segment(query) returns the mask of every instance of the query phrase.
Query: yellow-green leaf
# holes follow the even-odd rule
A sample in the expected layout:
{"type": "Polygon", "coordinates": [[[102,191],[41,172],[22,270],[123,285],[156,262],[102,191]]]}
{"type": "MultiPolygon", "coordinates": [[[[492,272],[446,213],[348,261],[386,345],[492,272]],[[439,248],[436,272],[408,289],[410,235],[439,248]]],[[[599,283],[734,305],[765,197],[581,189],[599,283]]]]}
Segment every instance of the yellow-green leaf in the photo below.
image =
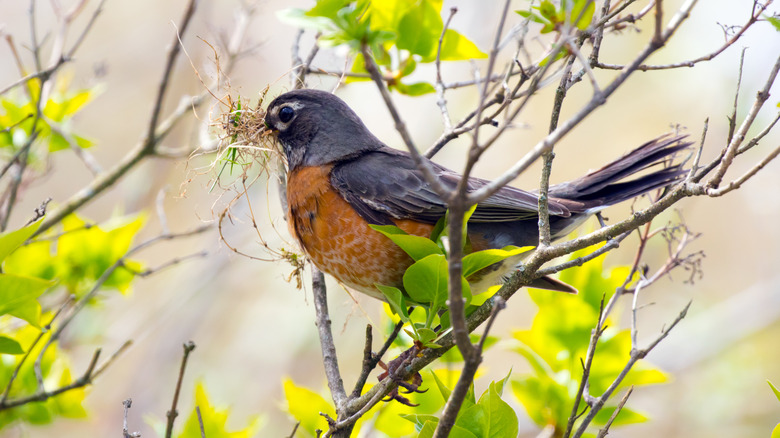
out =
{"type": "Polygon", "coordinates": [[[531,246],[521,247],[508,246],[502,249],[492,249],[475,252],[467,255],[463,257],[463,266],[462,270],[463,276],[467,278],[480,270],[511,257],[519,255],[526,252],[531,251],[534,247],[531,246]]]}
{"type": "Polygon", "coordinates": [[[773,385],[768,379],[767,382],[775,395],[780,402],[780,390],[773,385]]]}
{"type": "Polygon", "coordinates": [[[15,340],[9,337],[4,336],[0,335],[0,354],[20,355],[24,353],[24,351],[20,344],[15,340]]]}
{"type": "Polygon", "coordinates": [[[370,227],[386,236],[402,249],[413,259],[417,261],[432,254],[444,254],[436,243],[429,239],[421,236],[409,235],[399,228],[391,225],[370,225],[370,227]]]}
{"type": "Polygon", "coordinates": [[[199,408],[203,424],[203,429],[206,437],[227,438],[248,438],[255,435],[261,421],[259,417],[252,419],[244,429],[233,431],[228,430],[227,426],[227,422],[230,411],[228,408],[222,409],[214,406],[210,400],[202,382],[196,384],[195,393],[195,397],[193,410],[186,422],[183,430],[178,436],[178,438],[202,438],[200,425],[195,407],[199,408]]]}
{"type": "Polygon", "coordinates": [[[408,268],[403,277],[404,288],[412,301],[421,304],[430,304],[432,309],[437,308],[444,303],[448,295],[448,271],[446,258],[440,254],[433,254],[423,258],[412,265],[408,268]]]}
{"type": "Polygon", "coordinates": [[[16,230],[0,234],[0,263],[10,254],[19,247],[27,240],[39,229],[43,219],[41,218],[31,224],[16,230]]]}
{"type": "Polygon", "coordinates": [[[487,58],[487,54],[483,52],[471,41],[456,31],[448,28],[445,33],[440,56],[440,60],[463,60],[487,58]]]}
{"type": "Polygon", "coordinates": [[[332,418],[336,418],[335,408],[320,395],[307,388],[295,385],[290,378],[284,380],[284,389],[288,411],[300,424],[299,430],[305,431],[312,436],[316,436],[316,430],[326,431],[328,427],[326,419],[320,415],[320,412],[328,415],[332,418]]]}
{"type": "Polygon", "coordinates": [[[20,276],[11,274],[0,274],[0,315],[15,312],[22,306],[26,306],[29,301],[34,300],[43,293],[46,289],[52,285],[52,282],[36,278],[20,276]]]}
{"type": "MultiPolygon", "coordinates": [[[[613,421],[611,426],[615,426],[631,424],[642,423],[647,421],[649,417],[624,406],[613,421]]],[[[609,407],[605,407],[597,413],[592,422],[597,425],[605,425],[609,420],[617,408],[614,406],[609,407]]]]}
{"type": "Polygon", "coordinates": [[[40,303],[36,300],[28,300],[18,305],[7,313],[18,318],[26,321],[34,327],[39,328],[41,327],[40,323],[41,313],[42,311],[40,303]]]}
{"type": "MultiPolygon", "coordinates": [[[[48,400],[48,402],[53,411],[62,416],[68,418],[84,418],[88,415],[82,404],[86,396],[86,391],[85,387],[81,387],[70,390],[48,400]]],[[[61,372],[58,383],[60,387],[66,386],[73,383],[70,368],[64,367],[61,372]]]]}

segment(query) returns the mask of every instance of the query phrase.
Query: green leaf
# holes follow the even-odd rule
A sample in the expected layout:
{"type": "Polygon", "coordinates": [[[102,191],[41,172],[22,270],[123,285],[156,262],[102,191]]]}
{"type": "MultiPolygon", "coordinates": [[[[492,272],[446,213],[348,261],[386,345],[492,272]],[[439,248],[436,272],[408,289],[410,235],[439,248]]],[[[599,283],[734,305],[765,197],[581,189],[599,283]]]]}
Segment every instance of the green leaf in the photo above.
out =
{"type": "Polygon", "coordinates": [[[487,267],[511,257],[533,250],[532,246],[520,247],[508,246],[502,249],[493,249],[480,251],[469,254],[463,257],[463,276],[467,278],[473,274],[487,267]]]}
{"type": "Polygon", "coordinates": [[[440,218],[436,223],[433,228],[431,232],[430,240],[435,242],[439,242],[442,235],[446,230],[446,219],[447,215],[445,213],[445,216],[440,218]]]}
{"type": "MultiPolygon", "coordinates": [[[[144,215],[138,215],[113,219],[110,223],[99,226],[88,226],[85,221],[73,214],[62,220],[64,234],[57,240],[56,249],[57,278],[73,293],[79,295],[86,292],[100,276],[126,254],[138,232],[144,223],[144,215]]],[[[122,292],[128,291],[135,274],[139,269],[137,262],[126,260],[123,267],[116,268],[103,285],[104,288],[114,288],[122,292]]]]}
{"type": "Polygon", "coordinates": [[[424,424],[417,437],[418,438],[432,438],[434,434],[436,427],[438,424],[438,419],[435,421],[428,421],[424,424]]]}
{"type": "Polygon", "coordinates": [[[441,61],[453,61],[475,59],[487,58],[487,54],[483,52],[471,41],[456,31],[448,28],[445,32],[440,55],[441,61]]]}
{"type": "MultiPolygon", "coordinates": [[[[648,417],[642,414],[625,407],[624,406],[618,414],[612,424],[614,426],[633,424],[642,423],[647,421],[648,417]]],[[[609,420],[617,408],[613,406],[611,407],[605,407],[599,411],[593,419],[593,423],[597,425],[605,425],[609,420]]]]}
{"type": "Polygon", "coordinates": [[[443,399],[445,402],[450,399],[451,391],[432,370],[431,374],[443,399]]]}
{"type": "Polygon", "coordinates": [[[527,360],[538,377],[548,377],[555,373],[544,360],[536,353],[532,349],[525,346],[521,346],[514,350],[517,352],[527,360]]]}
{"type": "Polygon", "coordinates": [[[431,240],[421,236],[409,235],[398,227],[391,225],[370,225],[370,227],[386,236],[403,250],[416,261],[433,254],[443,254],[440,248],[431,240]]]}
{"type": "Polygon", "coordinates": [[[450,433],[448,436],[451,438],[479,438],[479,436],[466,429],[462,427],[455,423],[452,428],[450,433]]]}
{"type": "Polygon", "coordinates": [[[26,241],[40,228],[43,218],[41,218],[31,224],[16,230],[0,234],[0,263],[10,254],[19,247],[26,241]]]}
{"type": "Polygon", "coordinates": [[[770,438],[780,438],[780,423],[778,423],[773,430],[771,434],[770,438]]]}
{"type": "Polygon", "coordinates": [[[530,11],[521,10],[517,10],[516,13],[526,18],[530,18],[531,21],[541,24],[545,25],[549,24],[549,21],[534,13],[530,11]]]}
{"type": "MultiPolygon", "coordinates": [[[[426,421],[417,437],[420,438],[432,438],[436,428],[438,424],[438,419],[434,417],[434,420],[426,421]]],[[[450,438],[478,438],[478,436],[467,430],[461,427],[456,424],[452,428],[448,436],[450,438]]]]}
{"type": "Polygon", "coordinates": [[[4,336],[0,335],[0,354],[20,355],[24,353],[24,351],[20,344],[15,340],[9,337],[4,336]]]}
{"type": "Polygon", "coordinates": [[[410,8],[402,17],[397,27],[398,38],[395,45],[400,49],[408,50],[412,54],[420,55],[425,59],[433,57],[435,58],[435,54],[439,36],[443,27],[442,19],[439,11],[433,5],[429,0],[421,0],[416,7],[410,8]]]}
{"type": "MultiPolygon", "coordinates": [[[[780,31],[780,17],[774,16],[770,16],[764,15],[764,17],[779,33],[780,31]]],[[[780,104],[777,105],[780,106],[780,104]]]]}
{"type": "Polygon", "coordinates": [[[402,94],[412,96],[418,96],[432,93],[436,92],[434,86],[426,82],[419,82],[410,84],[406,84],[399,82],[391,87],[402,94]]]}
{"type": "MultiPolygon", "coordinates": [[[[86,397],[86,387],[76,388],[49,399],[47,403],[51,412],[67,418],[86,418],[87,412],[83,405],[84,400],[86,397]]],[[[59,377],[58,386],[63,387],[73,383],[73,380],[70,369],[66,367],[62,371],[59,377]]]]}
{"type": "Polygon", "coordinates": [[[549,377],[527,376],[511,382],[513,394],[522,404],[530,418],[540,427],[544,427],[550,424],[564,424],[571,409],[571,402],[568,395],[568,388],[549,377]]]}
{"type": "Polygon", "coordinates": [[[586,30],[591,23],[595,10],[595,1],[591,0],[577,0],[572,9],[571,14],[571,20],[577,20],[575,26],[581,30],[586,30]],[[576,19],[580,16],[579,20],[576,19]]]}
{"type": "Polygon", "coordinates": [[[315,30],[321,32],[329,32],[334,30],[333,22],[329,19],[324,17],[308,16],[304,10],[297,8],[290,8],[277,11],[277,18],[281,21],[295,27],[315,30]]]}
{"type": "Polygon", "coordinates": [[[20,276],[12,274],[0,274],[0,315],[15,312],[27,305],[29,301],[33,301],[45,291],[49,287],[53,284],[52,282],[36,278],[20,276]]]}
{"type": "Polygon", "coordinates": [[[780,401],[780,390],[778,390],[768,379],[767,382],[774,393],[777,399],[780,401]]]}
{"type": "MultiPolygon", "coordinates": [[[[365,67],[365,61],[362,53],[356,53],[350,69],[350,73],[365,74],[369,74],[365,67]]],[[[361,77],[347,76],[345,79],[347,84],[354,82],[371,81],[371,78],[367,76],[365,77],[361,77]]]]}
{"type": "Polygon", "coordinates": [[[203,435],[201,431],[199,419],[195,407],[185,423],[183,431],[178,436],[178,438],[200,438],[204,435],[208,437],[231,438],[248,438],[255,435],[260,425],[260,421],[259,417],[252,419],[244,429],[235,431],[229,431],[227,427],[228,416],[230,412],[229,409],[219,409],[211,403],[202,382],[196,384],[194,405],[199,409],[203,423],[203,435]]]}
{"type": "Polygon", "coordinates": [[[320,412],[328,415],[332,418],[336,418],[335,410],[332,405],[325,400],[322,396],[304,387],[297,386],[289,379],[285,379],[283,385],[288,407],[288,411],[296,420],[300,422],[300,428],[315,437],[315,429],[327,430],[328,426],[326,419],[320,415],[320,412]]]}
{"type": "Polygon", "coordinates": [[[400,316],[402,321],[409,322],[409,316],[403,293],[398,288],[376,284],[375,286],[385,297],[390,307],[396,314],[400,316]]]}
{"type": "Polygon", "coordinates": [[[400,414],[400,417],[407,420],[411,422],[415,425],[415,429],[419,432],[422,429],[426,422],[431,422],[438,423],[438,418],[432,415],[405,414],[400,414]]]}
{"type": "Polygon", "coordinates": [[[434,330],[426,328],[418,328],[416,332],[420,335],[420,339],[418,339],[421,343],[426,344],[434,340],[438,335],[434,330]]]}
{"type": "Polygon", "coordinates": [[[20,304],[8,312],[8,314],[28,322],[28,323],[37,328],[41,328],[40,321],[42,309],[40,303],[36,300],[29,300],[20,304]]]}
{"type": "Polygon", "coordinates": [[[405,77],[413,73],[417,67],[417,63],[413,57],[409,55],[402,63],[402,68],[400,73],[400,77],[405,77]]]}
{"type": "Polygon", "coordinates": [[[497,388],[497,382],[491,382],[489,388],[479,399],[478,404],[484,408],[487,420],[487,428],[481,436],[493,438],[514,437],[518,435],[518,420],[514,411],[501,397],[497,388]]]}
{"type": "Polygon", "coordinates": [[[421,304],[429,304],[432,312],[436,312],[441,305],[446,301],[448,293],[448,276],[447,263],[445,257],[440,254],[432,254],[416,262],[408,268],[403,277],[403,282],[404,288],[412,301],[421,304]]]}
{"type": "Polygon", "coordinates": [[[538,8],[541,15],[545,18],[553,22],[557,21],[557,11],[555,5],[551,1],[547,0],[543,0],[538,8]]]}
{"type": "Polygon", "coordinates": [[[489,427],[488,420],[488,416],[486,412],[486,408],[481,405],[475,404],[467,408],[463,408],[459,411],[456,423],[459,426],[480,437],[487,436],[486,433],[489,427]]]}
{"type": "Polygon", "coordinates": [[[349,0],[318,0],[314,7],[305,12],[305,16],[335,18],[339,10],[349,3],[349,0]]]}

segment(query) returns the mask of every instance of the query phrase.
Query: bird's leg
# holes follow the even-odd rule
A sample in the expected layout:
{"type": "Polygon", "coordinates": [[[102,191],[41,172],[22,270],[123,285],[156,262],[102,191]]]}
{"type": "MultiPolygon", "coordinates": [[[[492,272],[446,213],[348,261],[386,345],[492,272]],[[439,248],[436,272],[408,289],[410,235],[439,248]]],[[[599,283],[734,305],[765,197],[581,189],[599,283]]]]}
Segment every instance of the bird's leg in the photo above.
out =
{"type": "Polygon", "coordinates": [[[428,390],[419,390],[422,381],[422,377],[418,371],[406,380],[401,379],[399,375],[403,373],[404,368],[411,363],[412,359],[418,355],[422,349],[416,344],[409,349],[403,352],[395,359],[386,364],[380,361],[379,365],[386,371],[378,376],[378,380],[382,380],[386,378],[392,379],[398,386],[391,391],[383,401],[388,401],[395,400],[405,405],[414,407],[418,405],[413,403],[407,398],[399,394],[399,387],[406,389],[405,393],[423,393],[428,390]]]}

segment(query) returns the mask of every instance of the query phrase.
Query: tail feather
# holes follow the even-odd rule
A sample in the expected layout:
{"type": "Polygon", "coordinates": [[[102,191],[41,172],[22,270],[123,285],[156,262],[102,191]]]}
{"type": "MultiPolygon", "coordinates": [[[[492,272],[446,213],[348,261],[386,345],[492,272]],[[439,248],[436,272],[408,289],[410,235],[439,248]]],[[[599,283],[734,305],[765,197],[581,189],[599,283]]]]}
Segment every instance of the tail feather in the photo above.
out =
{"type": "Polygon", "coordinates": [[[642,171],[671,160],[675,154],[690,147],[691,142],[682,141],[686,136],[664,136],[648,142],[638,148],[597,170],[575,180],[550,187],[550,197],[577,201],[586,210],[605,207],[630,199],[652,190],[666,186],[678,180],[687,173],[681,162],[627,181],[622,180],[642,171]]]}

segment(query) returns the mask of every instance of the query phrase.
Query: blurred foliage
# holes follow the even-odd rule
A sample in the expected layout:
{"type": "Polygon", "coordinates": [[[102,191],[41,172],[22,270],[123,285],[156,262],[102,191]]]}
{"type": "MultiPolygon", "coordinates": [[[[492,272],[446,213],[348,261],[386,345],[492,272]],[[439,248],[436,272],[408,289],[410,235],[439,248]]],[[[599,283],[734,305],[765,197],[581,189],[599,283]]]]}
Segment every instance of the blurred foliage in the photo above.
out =
{"type": "MultiPolygon", "coordinates": [[[[606,303],[624,282],[630,271],[628,267],[603,267],[604,255],[581,266],[561,272],[560,279],[579,288],[579,295],[558,294],[540,290],[530,290],[530,296],[539,308],[530,329],[517,331],[512,335],[521,344],[514,350],[527,360],[533,371],[512,381],[512,390],[532,420],[540,426],[554,425],[557,431],[563,432],[572,409],[583,372],[583,361],[586,357],[592,330],[596,327],[602,302],[606,303]]],[[[607,327],[597,344],[589,379],[589,393],[597,397],[608,388],[624,368],[632,349],[630,329],[619,329],[615,318],[608,318],[605,323],[607,327]]],[[[665,373],[642,361],[633,367],[618,388],[663,383],[669,379],[665,373]]],[[[612,426],[646,421],[645,416],[624,406],[612,426]]],[[[594,419],[594,425],[604,425],[614,410],[614,405],[607,404],[594,419]]],[[[576,411],[580,412],[586,407],[582,400],[576,411]]],[[[572,254],[572,258],[586,254],[581,252],[572,254]]]]}
{"type": "MultiPolygon", "coordinates": [[[[369,47],[389,88],[403,94],[414,96],[435,92],[434,86],[427,82],[409,82],[404,80],[416,70],[418,63],[430,63],[436,60],[440,38],[445,25],[441,15],[442,0],[390,0],[379,2],[364,0],[353,1],[345,0],[319,0],[310,10],[289,9],[279,12],[280,19],[297,27],[316,30],[319,34],[318,45],[329,47],[344,45],[350,48],[355,55],[348,70],[356,75],[347,78],[347,82],[369,80],[361,48],[364,44],[369,47]]],[[[459,61],[488,57],[475,44],[455,30],[446,29],[441,43],[440,60],[445,61],[459,61]]]]}
{"type": "MultiPolygon", "coordinates": [[[[143,226],[145,219],[144,215],[136,215],[116,218],[105,224],[98,226],[75,215],[71,215],[64,218],[57,237],[51,232],[18,248],[6,261],[4,266],[9,271],[32,277],[55,280],[69,292],[79,298],[89,291],[101,276],[127,253],[135,237],[143,226]]],[[[124,260],[101,285],[105,288],[118,290],[123,293],[128,292],[135,274],[143,270],[143,265],[138,261],[124,260]]]]}
{"type": "Polygon", "coordinates": [[[251,419],[247,425],[243,429],[235,431],[228,431],[227,425],[228,417],[230,412],[230,408],[219,408],[211,404],[203,383],[198,383],[195,388],[194,405],[193,409],[186,421],[182,432],[175,436],[179,438],[199,438],[204,435],[210,438],[248,438],[256,435],[262,424],[262,419],[258,417],[251,419]],[[199,410],[201,419],[203,423],[203,435],[201,432],[201,428],[197,410],[199,410]]]}
{"type": "Polygon", "coordinates": [[[529,10],[519,10],[515,12],[520,15],[542,25],[540,32],[543,34],[555,31],[560,31],[563,26],[568,25],[572,25],[581,30],[587,29],[592,21],[595,10],[595,0],[561,0],[560,5],[557,6],[552,2],[548,0],[542,0],[538,6],[531,6],[529,10]]]}
{"type": "MultiPolygon", "coordinates": [[[[16,422],[22,422],[34,425],[50,424],[57,416],[68,418],[84,418],[88,415],[82,405],[85,395],[85,388],[79,388],[68,391],[44,401],[27,403],[15,408],[0,411],[0,430],[16,422]]],[[[39,357],[42,349],[49,339],[51,331],[43,333],[39,340],[35,342],[42,330],[30,324],[18,326],[10,316],[0,316],[0,332],[10,336],[25,353],[29,352],[29,359],[24,362],[18,373],[8,394],[10,400],[30,396],[38,391],[38,382],[34,368],[35,359],[39,357]]],[[[44,385],[50,389],[68,385],[73,381],[71,369],[67,355],[58,350],[55,343],[48,348],[40,359],[40,370],[44,385]]],[[[0,385],[5,389],[13,374],[25,357],[21,355],[0,354],[0,385]]],[[[53,316],[47,312],[43,319],[50,320],[53,316]]]]}
{"type": "Polygon", "coordinates": [[[71,78],[67,75],[59,75],[46,101],[41,103],[42,110],[39,118],[35,118],[37,103],[41,94],[40,81],[36,80],[28,81],[23,93],[12,93],[0,97],[0,158],[7,161],[26,145],[35,130],[36,134],[35,144],[40,144],[43,148],[32,148],[29,162],[34,165],[41,162],[48,152],[57,152],[71,147],[88,148],[94,145],[92,141],[72,131],[72,119],[82,108],[98,94],[98,88],[71,90],[71,78]]]}
{"type": "MultiPolygon", "coordinates": [[[[0,234],[0,396],[0,429],[18,422],[36,425],[51,423],[56,417],[83,418],[87,415],[82,403],[86,393],[83,386],[70,389],[52,397],[43,394],[71,385],[75,381],[67,353],[58,348],[58,339],[46,347],[57,325],[53,310],[74,299],[81,299],[96,286],[103,290],[129,291],[133,280],[143,267],[138,261],[123,260],[144,222],[143,215],[116,218],[100,226],[75,215],[65,217],[59,225],[34,238],[42,223],[43,217],[23,227],[0,234]],[[14,408],[2,407],[5,402],[11,403],[18,400],[30,400],[14,408]],[[40,395],[42,401],[33,401],[40,395]]],[[[39,79],[31,80],[18,92],[0,96],[0,156],[7,161],[21,153],[26,153],[26,163],[43,171],[48,154],[72,147],[84,148],[92,146],[92,142],[72,131],[71,120],[96,94],[96,88],[72,91],[70,76],[60,74],[54,82],[45,102],[40,103],[41,112],[36,116],[41,87],[39,79]]],[[[88,304],[93,304],[101,297],[98,293],[88,304]]]]}
{"type": "MultiPolygon", "coordinates": [[[[779,402],[780,400],[780,390],[777,389],[771,382],[767,380],[767,382],[772,390],[779,402]]],[[[771,436],[771,438],[780,438],[780,423],[778,423],[773,430],[771,436]]]]}
{"type": "MultiPolygon", "coordinates": [[[[126,254],[143,223],[142,216],[119,218],[107,226],[88,225],[85,221],[75,216],[69,216],[63,222],[61,230],[51,230],[35,239],[29,240],[38,229],[42,219],[24,227],[0,235],[0,261],[2,265],[0,276],[0,387],[5,389],[13,378],[7,400],[15,400],[38,394],[42,389],[36,376],[34,364],[56,326],[49,324],[55,315],[47,311],[42,318],[41,297],[50,297],[49,302],[60,302],[72,295],[79,299],[94,287],[103,274],[126,254]],[[18,375],[13,376],[18,367],[18,375]]],[[[15,408],[0,410],[0,428],[17,421],[33,424],[47,424],[57,416],[76,418],[87,416],[81,405],[84,395],[84,388],[75,388],[41,402],[34,401],[15,408]]],[[[55,341],[40,358],[40,370],[44,386],[49,391],[73,383],[66,353],[58,351],[55,341]]],[[[141,266],[138,262],[122,261],[123,267],[117,268],[100,285],[101,289],[113,289],[126,292],[141,266]]]]}

